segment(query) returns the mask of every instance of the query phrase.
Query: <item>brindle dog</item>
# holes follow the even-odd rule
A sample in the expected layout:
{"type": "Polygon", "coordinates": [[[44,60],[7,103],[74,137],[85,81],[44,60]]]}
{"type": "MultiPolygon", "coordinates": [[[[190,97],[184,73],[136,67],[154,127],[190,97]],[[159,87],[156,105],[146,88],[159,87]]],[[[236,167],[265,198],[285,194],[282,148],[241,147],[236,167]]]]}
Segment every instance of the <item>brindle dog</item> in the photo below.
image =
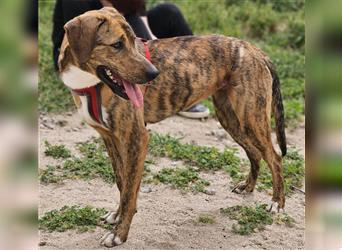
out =
{"type": "MultiPolygon", "coordinates": [[[[218,120],[224,128],[245,151],[251,163],[250,172],[246,180],[235,187],[234,192],[252,192],[256,184],[261,159],[265,160],[272,173],[273,189],[273,202],[278,203],[278,208],[284,208],[285,201],[282,168],[282,158],[276,152],[272,144],[270,122],[272,110],[275,118],[277,139],[283,155],[286,155],[286,145],[283,107],[279,80],[270,59],[259,49],[245,41],[220,35],[200,36],[189,36],[149,41],[146,43],[136,38],[134,33],[123,17],[114,8],[105,8],[88,12],[69,21],[65,26],[66,35],[63,42],[59,60],[61,77],[72,68],[76,68],[91,77],[96,78],[101,85],[100,92],[103,123],[90,118],[87,122],[98,131],[104,140],[116,177],[118,189],[120,190],[120,204],[116,213],[106,214],[106,221],[115,225],[112,230],[101,239],[102,244],[109,247],[121,244],[126,241],[133,217],[136,212],[136,203],[148,146],[149,135],[144,123],[155,123],[186,109],[203,99],[212,96],[218,120]],[[144,56],[150,52],[150,61],[144,56]]],[[[74,100],[78,108],[82,110],[82,96],[73,91],[74,100]]]]}

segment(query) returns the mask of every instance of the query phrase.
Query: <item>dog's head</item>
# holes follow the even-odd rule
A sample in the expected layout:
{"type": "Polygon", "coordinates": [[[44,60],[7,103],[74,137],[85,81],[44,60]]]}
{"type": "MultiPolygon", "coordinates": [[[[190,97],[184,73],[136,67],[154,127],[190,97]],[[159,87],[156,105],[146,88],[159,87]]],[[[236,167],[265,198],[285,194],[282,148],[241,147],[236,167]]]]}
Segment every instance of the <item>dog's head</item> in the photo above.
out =
{"type": "MultiPolygon", "coordinates": [[[[83,70],[95,75],[106,84],[118,95],[126,99],[130,99],[135,104],[139,103],[142,104],[142,95],[140,89],[134,84],[141,84],[146,83],[154,79],[159,73],[155,66],[150,62],[137,50],[135,34],[122,15],[113,8],[105,7],[100,10],[90,11],[78,16],[66,23],[64,27],[68,44],[64,49],[62,45],[61,53],[62,55],[68,47],[75,60],[75,64],[83,70]]],[[[61,55],[59,64],[62,65],[65,57],[61,55]]]]}

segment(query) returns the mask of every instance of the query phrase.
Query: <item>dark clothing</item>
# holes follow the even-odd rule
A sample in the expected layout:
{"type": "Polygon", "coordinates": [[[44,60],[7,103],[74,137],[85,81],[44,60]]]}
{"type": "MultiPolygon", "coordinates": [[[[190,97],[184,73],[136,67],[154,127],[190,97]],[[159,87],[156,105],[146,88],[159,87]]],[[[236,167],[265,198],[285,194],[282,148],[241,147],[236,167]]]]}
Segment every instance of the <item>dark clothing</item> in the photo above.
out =
{"type": "Polygon", "coordinates": [[[38,0],[32,0],[28,2],[28,7],[27,5],[28,10],[27,14],[25,18],[25,28],[27,33],[36,37],[38,34],[38,0]]]}
{"type": "MultiPolygon", "coordinates": [[[[149,26],[153,34],[158,38],[165,38],[188,35],[192,35],[192,32],[179,9],[175,5],[166,3],[164,4],[160,4],[146,12],[149,26]]],[[[82,14],[87,11],[99,9],[103,7],[99,0],[57,0],[54,11],[53,20],[53,31],[52,35],[53,47],[53,58],[56,70],[58,70],[58,59],[60,47],[64,36],[64,31],[63,27],[65,23],[77,16],[82,14]]],[[[147,40],[151,40],[151,37],[144,23],[141,19],[138,14],[125,15],[125,18],[135,32],[136,36],[147,40]]]]}
{"type": "Polygon", "coordinates": [[[147,17],[149,26],[153,34],[158,38],[167,38],[179,36],[193,35],[193,34],[190,28],[178,7],[175,5],[168,3],[163,3],[165,4],[160,4],[151,9],[147,13],[147,17]]]}

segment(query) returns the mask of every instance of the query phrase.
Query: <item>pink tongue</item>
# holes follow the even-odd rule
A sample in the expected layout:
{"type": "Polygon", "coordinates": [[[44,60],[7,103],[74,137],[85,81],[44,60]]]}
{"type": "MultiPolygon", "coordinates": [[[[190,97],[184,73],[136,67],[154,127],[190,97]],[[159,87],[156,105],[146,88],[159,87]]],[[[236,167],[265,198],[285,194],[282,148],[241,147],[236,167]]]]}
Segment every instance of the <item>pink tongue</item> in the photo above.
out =
{"type": "Polygon", "coordinates": [[[123,84],[126,91],[127,96],[128,96],[131,101],[136,108],[139,108],[143,106],[143,95],[140,89],[137,85],[134,84],[134,85],[124,80],[123,79],[123,84]]]}

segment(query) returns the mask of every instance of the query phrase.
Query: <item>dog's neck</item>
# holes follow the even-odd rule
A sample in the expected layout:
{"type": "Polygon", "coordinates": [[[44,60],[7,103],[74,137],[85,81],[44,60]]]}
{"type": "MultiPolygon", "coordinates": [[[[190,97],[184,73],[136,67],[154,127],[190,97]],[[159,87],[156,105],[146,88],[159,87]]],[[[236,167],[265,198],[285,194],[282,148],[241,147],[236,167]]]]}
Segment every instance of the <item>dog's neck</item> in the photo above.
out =
{"type": "Polygon", "coordinates": [[[60,76],[64,84],[68,87],[72,89],[81,89],[94,86],[98,84],[98,83],[102,81],[97,77],[94,75],[82,70],[77,67],[73,65],[70,65],[66,70],[60,73],[60,76]]]}

